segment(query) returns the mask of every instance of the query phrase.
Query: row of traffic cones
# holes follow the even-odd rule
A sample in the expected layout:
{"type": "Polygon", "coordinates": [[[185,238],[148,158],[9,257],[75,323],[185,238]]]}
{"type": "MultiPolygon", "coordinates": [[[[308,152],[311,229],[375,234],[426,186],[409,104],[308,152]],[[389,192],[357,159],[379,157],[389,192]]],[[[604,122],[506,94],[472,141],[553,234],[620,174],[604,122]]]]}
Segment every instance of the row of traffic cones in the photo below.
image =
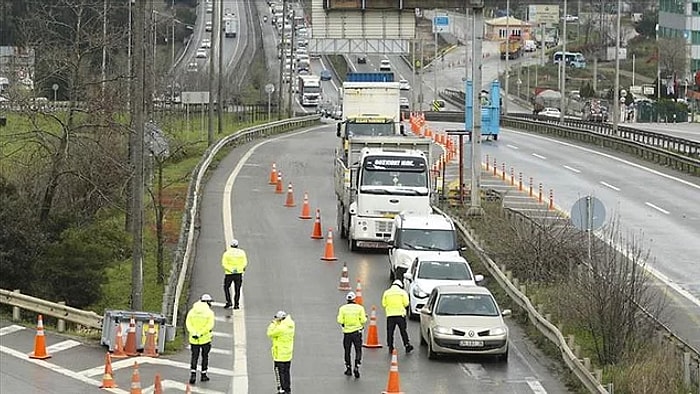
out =
{"type": "Polygon", "coordinates": [[[126,344],[122,345],[122,331],[121,324],[117,324],[116,331],[116,337],[114,349],[112,355],[115,358],[121,358],[137,356],[157,357],[159,356],[156,345],[156,338],[155,323],[153,318],[149,318],[148,328],[146,336],[146,341],[143,352],[142,354],[137,351],[136,338],[136,325],[133,315],[130,319],[129,328],[127,333],[126,344]]]}
{"type": "MultiPolygon", "coordinates": [[[[106,353],[105,360],[105,366],[103,378],[100,388],[106,389],[109,388],[116,388],[118,387],[114,379],[114,375],[111,363],[111,357],[110,353],[106,353]]],[[[134,362],[130,386],[130,394],[142,394],[142,390],[138,363],[134,362]]],[[[154,383],[154,387],[153,394],[163,394],[163,390],[161,378],[159,373],[156,373],[154,383]]],[[[191,393],[191,388],[188,381],[185,386],[186,388],[185,393],[191,393]]]]}

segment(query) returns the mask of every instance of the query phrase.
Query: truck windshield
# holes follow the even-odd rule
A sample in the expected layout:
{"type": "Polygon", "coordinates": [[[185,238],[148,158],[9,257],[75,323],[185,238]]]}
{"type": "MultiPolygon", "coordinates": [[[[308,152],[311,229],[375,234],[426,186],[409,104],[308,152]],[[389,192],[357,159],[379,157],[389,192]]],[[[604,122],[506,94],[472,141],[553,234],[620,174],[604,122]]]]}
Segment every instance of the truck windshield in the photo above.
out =
{"type": "Polygon", "coordinates": [[[389,136],[395,134],[395,128],[394,123],[360,123],[348,122],[346,128],[348,137],[359,136],[389,136]]]}
{"type": "Polygon", "coordinates": [[[455,242],[455,236],[453,230],[437,230],[415,229],[402,229],[397,235],[397,248],[401,249],[418,250],[445,251],[450,251],[457,250],[455,242]]]}
{"type": "Polygon", "coordinates": [[[427,187],[427,178],[425,172],[403,171],[370,170],[365,170],[362,179],[362,186],[385,186],[408,187],[427,187]]]}
{"type": "Polygon", "coordinates": [[[303,91],[305,93],[320,93],[322,88],[314,86],[313,87],[309,86],[304,86],[303,91]]]}

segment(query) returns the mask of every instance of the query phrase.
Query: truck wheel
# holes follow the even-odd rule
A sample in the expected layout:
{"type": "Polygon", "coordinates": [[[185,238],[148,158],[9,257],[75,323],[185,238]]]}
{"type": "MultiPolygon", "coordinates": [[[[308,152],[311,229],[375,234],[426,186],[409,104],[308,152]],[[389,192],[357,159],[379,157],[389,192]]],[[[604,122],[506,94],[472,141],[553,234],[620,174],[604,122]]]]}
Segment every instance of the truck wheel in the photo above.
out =
{"type": "Polygon", "coordinates": [[[348,233],[346,228],[344,225],[344,219],[345,215],[344,208],[342,204],[338,204],[336,212],[337,212],[337,228],[341,239],[345,239],[348,237],[348,233]]]}
{"type": "Polygon", "coordinates": [[[348,235],[347,237],[348,241],[349,250],[352,251],[358,251],[357,242],[348,235]]]}

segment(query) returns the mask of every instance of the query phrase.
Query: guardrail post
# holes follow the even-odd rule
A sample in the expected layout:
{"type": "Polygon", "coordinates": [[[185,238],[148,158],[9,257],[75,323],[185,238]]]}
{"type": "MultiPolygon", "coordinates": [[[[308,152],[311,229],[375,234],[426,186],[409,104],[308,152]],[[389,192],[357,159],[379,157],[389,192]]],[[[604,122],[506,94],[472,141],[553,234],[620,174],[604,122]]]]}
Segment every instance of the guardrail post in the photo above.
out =
{"type": "Polygon", "coordinates": [[[520,292],[524,295],[526,295],[526,285],[524,284],[523,283],[520,287],[520,292]]]}
{"type": "Polygon", "coordinates": [[[532,197],[533,197],[533,177],[530,177],[529,180],[529,196],[532,197]]]}
{"type": "Polygon", "coordinates": [[[490,166],[489,160],[489,156],[487,153],[486,158],[486,171],[488,172],[490,169],[489,164],[490,166]]]}
{"type": "Polygon", "coordinates": [[[548,313],[544,315],[545,320],[549,321],[550,323],[552,319],[552,317],[551,313],[548,313]]]}
{"type": "Polygon", "coordinates": [[[512,271],[509,270],[505,272],[505,275],[508,280],[511,281],[512,277],[512,271]]]}
{"type": "Polygon", "coordinates": [[[518,288],[519,284],[519,282],[518,278],[513,278],[512,283],[514,287],[518,288]]]}
{"type": "Polygon", "coordinates": [[[543,199],[543,188],[542,183],[539,183],[539,187],[538,202],[541,203],[542,203],[543,199]]]}
{"type": "Polygon", "coordinates": [[[573,350],[576,357],[579,358],[580,356],[581,350],[581,346],[577,344],[578,345],[575,345],[573,350]]]}
{"type": "Polygon", "coordinates": [[[502,163],[502,170],[501,179],[504,180],[505,180],[506,174],[506,164],[504,163],[502,163]]]}
{"type": "Polygon", "coordinates": [[[690,386],[691,384],[690,373],[690,360],[691,356],[689,352],[684,352],[683,355],[683,377],[684,385],[686,386],[690,386]]]}
{"type": "MultiPolygon", "coordinates": [[[[19,307],[17,306],[13,306],[12,313],[12,320],[15,321],[19,321],[21,318],[21,311],[19,307]]],[[[21,294],[21,290],[17,289],[12,292],[14,293],[21,294]]]]}
{"type": "MultiPolygon", "coordinates": [[[[57,324],[57,331],[61,333],[65,331],[65,320],[63,319],[58,319],[57,324]]],[[[59,301],[58,304],[63,305],[65,305],[65,301],[59,301]]]]}
{"type": "Polygon", "coordinates": [[[602,377],[603,373],[602,369],[595,369],[594,372],[595,377],[597,382],[600,383],[602,383],[602,377]]]}
{"type": "Polygon", "coordinates": [[[583,360],[583,364],[586,371],[590,371],[591,369],[591,365],[590,358],[586,357],[584,357],[583,360]]]}
{"type": "Polygon", "coordinates": [[[573,334],[567,336],[567,345],[570,347],[568,348],[573,348],[575,344],[575,338],[573,334]]]}
{"type": "Polygon", "coordinates": [[[523,189],[523,182],[522,178],[523,178],[522,172],[519,172],[518,191],[522,191],[523,189]]]}
{"type": "Polygon", "coordinates": [[[515,183],[514,174],[514,168],[512,167],[510,167],[510,183],[512,187],[515,183]]]}
{"type": "Polygon", "coordinates": [[[493,164],[493,175],[496,176],[497,174],[497,161],[494,157],[493,164]]]}
{"type": "Polygon", "coordinates": [[[554,208],[554,204],[553,189],[550,189],[549,194],[549,210],[553,210],[554,208]]]}

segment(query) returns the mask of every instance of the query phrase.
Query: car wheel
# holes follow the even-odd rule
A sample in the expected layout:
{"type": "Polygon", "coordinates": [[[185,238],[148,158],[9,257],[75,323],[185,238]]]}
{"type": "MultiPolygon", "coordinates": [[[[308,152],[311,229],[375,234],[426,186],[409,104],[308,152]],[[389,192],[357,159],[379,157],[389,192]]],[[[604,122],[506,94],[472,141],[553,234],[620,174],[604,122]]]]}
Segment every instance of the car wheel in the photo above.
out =
{"type": "Polygon", "coordinates": [[[427,348],[428,357],[430,360],[434,360],[437,358],[437,354],[433,349],[433,340],[431,335],[429,331],[428,333],[428,337],[427,344],[428,350],[427,348]]]}
{"type": "Polygon", "coordinates": [[[417,315],[412,312],[412,309],[410,305],[406,308],[406,314],[408,319],[411,320],[416,320],[417,316],[417,315]]]}
{"type": "Polygon", "coordinates": [[[506,351],[506,352],[497,356],[498,357],[498,361],[503,362],[507,362],[508,360],[508,355],[509,353],[507,348],[506,351]]]}
{"type": "Polygon", "coordinates": [[[338,229],[340,234],[339,234],[341,239],[345,239],[349,236],[347,230],[344,225],[344,211],[343,206],[342,204],[338,204],[337,209],[337,223],[338,229]]]}

